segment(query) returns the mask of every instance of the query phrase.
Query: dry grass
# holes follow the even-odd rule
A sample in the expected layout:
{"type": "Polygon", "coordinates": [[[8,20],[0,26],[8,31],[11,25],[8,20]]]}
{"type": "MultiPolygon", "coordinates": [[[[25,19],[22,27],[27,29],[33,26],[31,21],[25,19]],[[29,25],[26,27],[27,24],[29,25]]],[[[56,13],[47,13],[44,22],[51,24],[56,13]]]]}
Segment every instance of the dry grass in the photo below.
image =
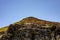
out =
{"type": "Polygon", "coordinates": [[[8,27],[7,25],[6,27],[0,28],[0,32],[2,32],[7,31],[8,27]]]}

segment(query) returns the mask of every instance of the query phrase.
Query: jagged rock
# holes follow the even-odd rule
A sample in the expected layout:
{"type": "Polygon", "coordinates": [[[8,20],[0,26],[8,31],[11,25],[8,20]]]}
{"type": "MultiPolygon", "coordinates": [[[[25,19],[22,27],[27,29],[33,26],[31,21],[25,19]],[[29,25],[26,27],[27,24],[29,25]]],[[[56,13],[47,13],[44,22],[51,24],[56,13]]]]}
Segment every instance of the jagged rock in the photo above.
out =
{"type": "MultiPolygon", "coordinates": [[[[56,36],[60,36],[60,27],[57,27],[55,24],[57,23],[46,22],[42,20],[37,19],[32,17],[27,17],[29,18],[26,18],[21,21],[14,24],[10,24],[7,31],[6,30],[6,34],[5,32],[4,34],[0,36],[0,40],[53,40],[51,39],[56,40],[56,36]],[[46,23],[48,27],[46,27],[45,22],[46,23]],[[44,23],[42,23],[43,21],[44,23]],[[50,24],[49,25],[49,23],[50,23],[50,24]],[[53,35],[52,36],[52,34],[53,34],[53,35]]],[[[60,40],[59,38],[58,40],[60,40]]]]}

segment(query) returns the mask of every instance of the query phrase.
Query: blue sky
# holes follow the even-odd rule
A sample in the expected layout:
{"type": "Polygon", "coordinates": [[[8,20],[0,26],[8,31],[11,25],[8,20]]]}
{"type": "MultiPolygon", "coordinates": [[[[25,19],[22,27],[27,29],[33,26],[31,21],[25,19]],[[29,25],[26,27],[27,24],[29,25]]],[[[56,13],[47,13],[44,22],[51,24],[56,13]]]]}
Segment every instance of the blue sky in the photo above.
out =
{"type": "Polygon", "coordinates": [[[26,17],[33,16],[37,18],[50,21],[59,22],[60,22],[60,0],[0,0],[0,27],[3,27],[13,23],[19,21],[24,18],[26,17]]]}

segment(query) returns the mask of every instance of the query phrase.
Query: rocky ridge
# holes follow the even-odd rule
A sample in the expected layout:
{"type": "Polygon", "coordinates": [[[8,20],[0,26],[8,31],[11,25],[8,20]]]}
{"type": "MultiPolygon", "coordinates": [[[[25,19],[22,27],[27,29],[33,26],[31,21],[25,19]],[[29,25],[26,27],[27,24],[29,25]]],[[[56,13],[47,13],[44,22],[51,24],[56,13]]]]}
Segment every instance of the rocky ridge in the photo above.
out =
{"type": "MultiPolygon", "coordinates": [[[[8,26],[6,31],[4,31],[4,33],[2,35],[0,35],[0,40],[52,40],[53,39],[53,40],[57,40],[56,36],[60,35],[60,23],[56,22],[45,21],[45,20],[38,19],[34,17],[28,17],[23,19],[23,20],[22,20],[13,24],[11,24],[8,26]]],[[[59,37],[58,38],[59,38],[59,37]]],[[[59,40],[59,39],[58,39],[59,40]]]]}

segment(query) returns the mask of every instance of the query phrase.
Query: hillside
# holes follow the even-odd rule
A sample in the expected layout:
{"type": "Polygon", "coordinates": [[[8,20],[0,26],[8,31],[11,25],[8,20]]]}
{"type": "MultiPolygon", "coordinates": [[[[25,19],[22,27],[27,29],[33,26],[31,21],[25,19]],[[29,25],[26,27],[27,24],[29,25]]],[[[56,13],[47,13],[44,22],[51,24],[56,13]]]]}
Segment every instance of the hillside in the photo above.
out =
{"type": "MultiPolygon", "coordinates": [[[[44,20],[39,19],[34,17],[28,17],[26,18],[25,18],[20,21],[13,23],[14,24],[23,24],[30,23],[34,23],[44,25],[48,24],[49,25],[54,25],[60,27],[60,23],[56,22],[52,22],[44,20]]],[[[2,31],[6,31],[8,27],[7,25],[6,27],[0,28],[0,33],[2,31]]]]}
{"type": "Polygon", "coordinates": [[[56,22],[52,22],[40,19],[33,17],[29,17],[25,18],[20,21],[15,23],[16,24],[23,24],[30,23],[34,23],[44,25],[48,24],[49,25],[54,25],[60,27],[60,23],[56,22]]]}
{"type": "MultiPolygon", "coordinates": [[[[56,26],[57,28],[60,28],[60,23],[57,22],[50,22],[50,21],[46,21],[46,20],[39,19],[34,17],[28,17],[21,20],[19,21],[9,25],[10,25],[2,28],[0,28],[0,39],[1,37],[4,37],[5,39],[1,39],[1,40],[6,40],[5,36],[7,36],[8,37],[8,35],[14,35],[14,38],[16,37],[16,38],[18,38],[16,37],[17,34],[16,33],[20,34],[18,32],[20,32],[20,30],[25,31],[24,29],[30,28],[29,29],[33,29],[34,32],[35,34],[38,32],[35,32],[35,29],[40,30],[42,26],[43,28],[46,28],[44,30],[48,28],[50,28],[50,29],[54,29],[55,31],[54,26],[56,26]],[[34,28],[36,28],[34,29],[34,28]],[[3,35],[1,36],[1,35],[3,35]],[[4,35],[6,35],[4,36],[4,35]],[[12,33],[13,33],[13,34],[12,33]],[[14,34],[15,34],[15,35],[14,34]]],[[[8,39],[8,40],[15,40],[15,39],[8,39]]],[[[9,36],[9,38],[12,36],[9,36]]],[[[19,40],[19,39],[16,39],[16,40],[19,40]]],[[[18,35],[18,36],[20,36],[18,35]]],[[[29,31],[29,30],[28,30],[29,31]]],[[[27,32],[27,31],[26,31],[27,32]]],[[[13,38],[13,37],[12,37],[13,38]]]]}

